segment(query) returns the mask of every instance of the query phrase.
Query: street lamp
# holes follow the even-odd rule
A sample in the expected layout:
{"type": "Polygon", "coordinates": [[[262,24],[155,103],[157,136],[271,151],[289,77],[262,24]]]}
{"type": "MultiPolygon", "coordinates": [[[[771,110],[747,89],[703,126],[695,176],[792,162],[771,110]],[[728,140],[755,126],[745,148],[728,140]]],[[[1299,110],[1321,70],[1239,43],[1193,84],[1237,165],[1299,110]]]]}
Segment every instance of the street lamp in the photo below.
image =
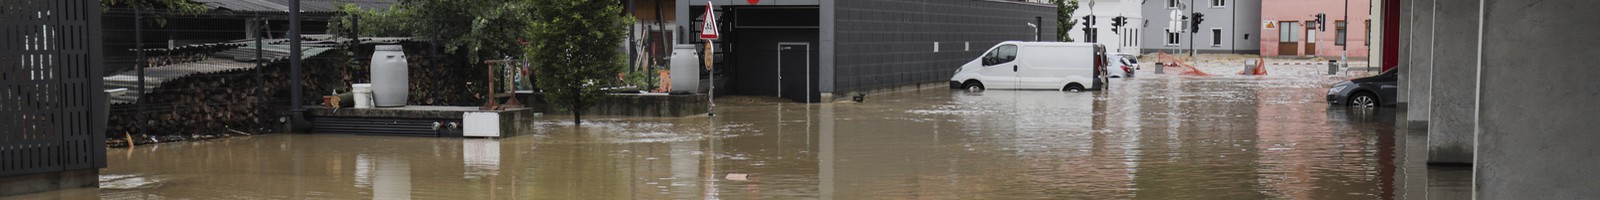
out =
{"type": "Polygon", "coordinates": [[[1031,22],[1027,23],[1027,25],[1035,30],[1036,34],[1035,35],[1035,41],[1041,41],[1040,35],[1038,33],[1041,31],[1038,25],[1037,25],[1034,23],[1031,22]]]}

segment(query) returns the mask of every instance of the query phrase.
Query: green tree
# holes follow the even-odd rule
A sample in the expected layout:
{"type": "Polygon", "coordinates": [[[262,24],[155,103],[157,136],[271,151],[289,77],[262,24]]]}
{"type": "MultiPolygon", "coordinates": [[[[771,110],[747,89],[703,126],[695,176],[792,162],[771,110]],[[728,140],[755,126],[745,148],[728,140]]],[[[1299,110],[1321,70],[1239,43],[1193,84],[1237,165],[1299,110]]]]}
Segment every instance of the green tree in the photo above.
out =
{"type": "Polygon", "coordinates": [[[361,36],[368,37],[412,37],[421,31],[414,27],[426,25],[410,19],[415,17],[411,9],[402,9],[397,5],[383,10],[375,9],[364,9],[355,4],[343,4],[335,17],[328,21],[328,33],[336,35],[347,35],[352,31],[357,31],[361,36]],[[351,27],[351,20],[359,20],[359,27],[351,27]],[[360,30],[351,30],[355,28],[360,28],[360,30]]]}
{"type": "Polygon", "coordinates": [[[143,9],[150,14],[149,18],[154,20],[158,26],[164,26],[166,23],[166,17],[170,15],[193,15],[208,12],[210,8],[203,4],[189,1],[190,0],[101,0],[102,9],[107,10],[118,7],[125,8],[134,8],[143,9]]]}
{"type": "Polygon", "coordinates": [[[533,61],[539,87],[543,90],[546,100],[555,106],[573,112],[574,124],[581,125],[581,112],[606,95],[600,87],[612,81],[625,65],[624,52],[618,47],[627,34],[627,28],[634,20],[623,12],[622,7],[616,0],[533,0],[532,15],[535,20],[528,26],[531,43],[527,48],[528,58],[533,61]]]}
{"type": "Polygon", "coordinates": [[[1079,7],[1078,0],[1051,0],[1058,8],[1057,12],[1058,16],[1057,25],[1057,40],[1063,42],[1072,42],[1074,41],[1069,34],[1071,30],[1075,27],[1078,22],[1072,15],[1079,7]]]}
{"type": "Polygon", "coordinates": [[[350,33],[350,16],[357,16],[361,36],[374,36],[431,38],[438,37],[436,42],[447,52],[464,54],[473,62],[495,59],[517,55],[522,51],[519,42],[523,40],[531,20],[531,13],[525,12],[532,7],[532,0],[399,0],[388,10],[365,10],[350,4],[345,4],[339,16],[329,22],[330,33],[342,35],[350,33]]]}

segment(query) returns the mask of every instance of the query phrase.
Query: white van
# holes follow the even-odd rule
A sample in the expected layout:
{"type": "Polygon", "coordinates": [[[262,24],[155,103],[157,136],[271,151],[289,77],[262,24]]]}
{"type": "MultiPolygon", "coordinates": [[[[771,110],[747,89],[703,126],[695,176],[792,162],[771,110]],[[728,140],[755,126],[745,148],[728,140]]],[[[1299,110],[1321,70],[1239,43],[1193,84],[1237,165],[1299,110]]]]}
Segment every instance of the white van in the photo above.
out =
{"type": "Polygon", "coordinates": [[[951,88],[972,91],[979,91],[987,89],[1046,89],[1067,91],[1100,90],[1106,81],[1102,71],[1106,65],[1105,49],[1101,44],[1088,43],[1007,41],[992,47],[979,58],[965,64],[958,69],[950,80],[951,88]]]}

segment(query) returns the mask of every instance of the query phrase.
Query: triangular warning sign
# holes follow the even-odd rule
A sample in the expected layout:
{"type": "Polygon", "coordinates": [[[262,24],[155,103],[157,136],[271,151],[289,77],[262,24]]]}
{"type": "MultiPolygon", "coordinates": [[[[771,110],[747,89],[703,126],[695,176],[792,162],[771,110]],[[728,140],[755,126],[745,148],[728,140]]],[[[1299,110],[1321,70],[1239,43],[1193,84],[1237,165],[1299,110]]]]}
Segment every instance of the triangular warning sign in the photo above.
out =
{"type": "Polygon", "coordinates": [[[716,18],[714,11],[714,7],[709,0],[705,10],[703,21],[703,25],[701,30],[700,39],[713,40],[719,38],[720,35],[718,29],[716,18]]]}

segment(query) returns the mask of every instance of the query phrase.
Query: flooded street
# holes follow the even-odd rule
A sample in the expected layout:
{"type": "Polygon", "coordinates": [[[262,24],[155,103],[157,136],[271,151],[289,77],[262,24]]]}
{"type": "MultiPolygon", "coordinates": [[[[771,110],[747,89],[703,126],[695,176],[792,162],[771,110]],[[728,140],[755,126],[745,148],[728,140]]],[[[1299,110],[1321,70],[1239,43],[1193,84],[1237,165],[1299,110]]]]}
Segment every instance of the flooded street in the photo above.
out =
{"type": "Polygon", "coordinates": [[[575,128],[566,116],[547,116],[535,124],[533,134],[501,139],[421,138],[332,134],[282,134],[109,149],[109,167],[101,171],[101,187],[27,195],[22,198],[184,199],[197,198],[236,199],[895,199],[1461,199],[1470,192],[1470,170],[1425,167],[1425,134],[1397,126],[1394,109],[1354,110],[1330,107],[1324,99],[1328,86],[1349,76],[1281,75],[1258,77],[1226,75],[1199,77],[1145,73],[1137,78],[1114,80],[1109,90],[1080,93],[994,90],[974,93],[937,88],[888,94],[869,94],[865,103],[797,104],[752,97],[721,98],[716,117],[629,119],[593,119],[575,128]]]}

